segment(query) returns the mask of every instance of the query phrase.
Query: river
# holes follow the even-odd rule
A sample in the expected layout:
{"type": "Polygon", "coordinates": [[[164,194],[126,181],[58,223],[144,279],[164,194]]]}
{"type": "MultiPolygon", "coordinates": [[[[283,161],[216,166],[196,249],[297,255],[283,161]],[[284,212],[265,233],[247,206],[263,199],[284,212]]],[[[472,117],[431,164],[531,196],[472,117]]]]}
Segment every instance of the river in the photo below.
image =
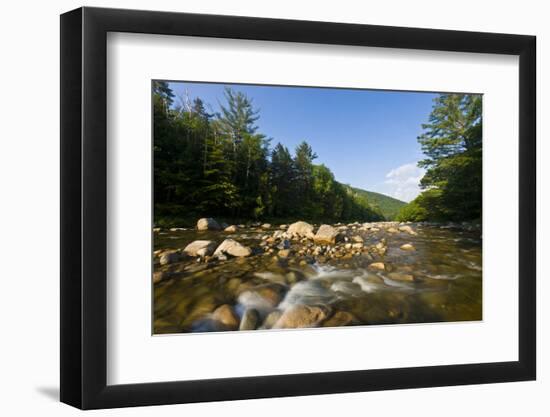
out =
{"type": "Polygon", "coordinates": [[[401,225],[395,223],[333,225],[346,237],[333,245],[316,244],[310,239],[273,239],[273,234],[281,235],[280,226],[258,227],[239,227],[235,233],[178,229],[158,231],[154,236],[154,247],[156,255],[168,249],[180,249],[197,240],[211,240],[218,244],[228,237],[252,249],[252,255],[245,257],[228,257],[224,259],[187,257],[172,263],[160,265],[156,256],[154,270],[161,278],[154,284],[153,305],[154,334],[233,330],[299,327],[330,327],[346,325],[367,325],[472,321],[482,319],[482,239],[479,225],[465,224],[411,224],[400,230],[401,225]]]}

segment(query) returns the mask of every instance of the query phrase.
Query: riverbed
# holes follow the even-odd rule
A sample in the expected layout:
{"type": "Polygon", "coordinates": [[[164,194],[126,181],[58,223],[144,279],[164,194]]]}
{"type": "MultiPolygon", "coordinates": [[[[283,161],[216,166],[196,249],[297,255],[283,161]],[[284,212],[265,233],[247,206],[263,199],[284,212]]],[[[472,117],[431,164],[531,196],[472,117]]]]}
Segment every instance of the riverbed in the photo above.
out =
{"type": "Polygon", "coordinates": [[[354,223],[330,225],[340,233],[333,244],[318,244],[310,237],[281,237],[287,227],[283,225],[241,225],[233,232],[218,230],[200,231],[193,229],[156,230],[154,234],[154,256],[153,333],[158,334],[218,331],[281,329],[285,328],[449,322],[482,320],[482,242],[480,225],[471,224],[400,224],[392,222],[367,224],[354,223]],[[206,240],[221,244],[226,238],[250,248],[250,256],[195,257],[183,256],[161,266],[160,255],[172,251],[180,251],[190,243],[199,240],[206,240]]]}

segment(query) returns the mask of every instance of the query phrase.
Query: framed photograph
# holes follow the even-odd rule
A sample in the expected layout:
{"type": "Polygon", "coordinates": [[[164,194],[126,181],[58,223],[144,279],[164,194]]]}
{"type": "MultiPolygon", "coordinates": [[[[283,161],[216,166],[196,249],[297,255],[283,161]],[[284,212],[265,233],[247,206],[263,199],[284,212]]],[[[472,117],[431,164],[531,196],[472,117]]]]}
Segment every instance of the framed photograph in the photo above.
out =
{"type": "Polygon", "coordinates": [[[61,15],[61,401],[85,409],[534,380],[536,376],[535,253],[536,242],[535,141],[535,37],[529,36],[241,17],[94,8],[85,7],[61,15]]]}

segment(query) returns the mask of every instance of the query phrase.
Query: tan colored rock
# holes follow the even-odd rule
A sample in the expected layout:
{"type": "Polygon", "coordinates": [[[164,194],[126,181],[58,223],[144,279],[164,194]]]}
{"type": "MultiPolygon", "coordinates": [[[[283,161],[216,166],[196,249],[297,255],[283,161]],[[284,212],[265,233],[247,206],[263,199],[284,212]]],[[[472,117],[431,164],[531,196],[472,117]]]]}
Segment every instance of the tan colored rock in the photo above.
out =
{"type": "Polygon", "coordinates": [[[292,224],[288,227],[287,232],[290,235],[312,239],[315,236],[313,232],[314,227],[308,223],[303,221],[299,221],[292,224]]]}
{"type": "Polygon", "coordinates": [[[406,251],[415,251],[416,249],[412,244],[408,243],[400,246],[400,249],[406,251]]]}
{"type": "Polygon", "coordinates": [[[230,225],[224,229],[224,232],[229,233],[234,233],[238,231],[238,227],[235,225],[230,225]]]}
{"type": "Polygon", "coordinates": [[[398,229],[397,229],[394,227],[389,227],[387,230],[388,233],[397,233],[399,232],[398,229]]]}
{"type": "Polygon", "coordinates": [[[265,223],[261,225],[261,228],[266,229],[267,229],[271,228],[271,224],[267,223],[265,223]]]}
{"type": "Polygon", "coordinates": [[[228,304],[224,304],[214,310],[212,314],[212,319],[220,323],[229,330],[235,330],[239,327],[240,321],[238,317],[232,307],[228,304]]]}
{"type": "Polygon", "coordinates": [[[185,247],[183,251],[186,254],[193,257],[198,256],[204,257],[207,256],[211,256],[214,252],[216,248],[216,244],[214,241],[206,240],[196,240],[185,247]]]}
{"type": "Polygon", "coordinates": [[[228,255],[236,257],[243,257],[250,256],[252,252],[250,248],[241,244],[233,239],[225,239],[216,249],[213,256],[218,257],[222,255],[228,255]]]}
{"type": "Polygon", "coordinates": [[[375,270],[384,271],[385,269],[385,264],[381,262],[375,262],[370,264],[369,264],[368,268],[371,269],[375,270]]]}
{"type": "Polygon", "coordinates": [[[351,313],[343,311],[337,311],[333,316],[323,322],[322,325],[324,327],[335,327],[346,326],[352,323],[356,320],[354,316],[351,313]]]}
{"type": "Polygon", "coordinates": [[[335,244],[337,240],[339,233],[335,228],[329,225],[324,224],[319,227],[317,232],[313,238],[314,242],[320,244],[335,244]]]}
{"type": "Polygon", "coordinates": [[[197,228],[199,231],[210,230],[221,230],[221,226],[220,225],[215,219],[211,218],[202,218],[198,220],[197,224],[197,228]]]}
{"type": "Polygon", "coordinates": [[[327,309],[323,308],[320,306],[295,305],[284,311],[282,315],[272,328],[300,328],[317,327],[327,316],[327,309]]]}
{"type": "Polygon", "coordinates": [[[407,225],[404,225],[399,227],[399,231],[407,233],[411,235],[416,235],[417,233],[413,230],[411,226],[407,225]]]}
{"type": "Polygon", "coordinates": [[[352,237],[352,241],[356,243],[363,243],[364,241],[364,240],[360,235],[356,235],[352,237]]]}

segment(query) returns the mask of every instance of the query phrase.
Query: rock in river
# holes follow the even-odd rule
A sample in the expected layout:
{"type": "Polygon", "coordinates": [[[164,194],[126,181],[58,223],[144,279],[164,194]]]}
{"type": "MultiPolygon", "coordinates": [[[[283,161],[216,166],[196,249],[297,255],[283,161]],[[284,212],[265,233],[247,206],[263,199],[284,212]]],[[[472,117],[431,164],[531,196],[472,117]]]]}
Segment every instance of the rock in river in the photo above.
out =
{"type": "Polygon", "coordinates": [[[416,235],[417,233],[411,228],[412,227],[408,225],[404,225],[399,227],[399,231],[407,233],[412,235],[416,235]]]}
{"type": "Polygon", "coordinates": [[[408,282],[412,282],[415,280],[413,275],[397,272],[393,272],[388,274],[388,278],[392,279],[392,280],[408,282]]]}
{"type": "Polygon", "coordinates": [[[417,249],[411,244],[409,243],[406,244],[402,244],[404,245],[400,246],[400,249],[406,251],[413,251],[417,249]]]}
{"type": "Polygon", "coordinates": [[[168,250],[161,254],[159,259],[160,265],[165,265],[178,262],[182,259],[182,255],[180,251],[176,250],[168,250]]]}
{"type": "Polygon", "coordinates": [[[329,225],[323,224],[319,228],[313,239],[314,239],[315,243],[322,244],[334,244],[339,236],[339,232],[333,227],[329,225]]]}
{"type": "Polygon", "coordinates": [[[290,249],[282,249],[278,251],[278,256],[281,258],[288,258],[289,255],[290,257],[291,251],[290,249]]]}
{"type": "Polygon", "coordinates": [[[295,305],[286,310],[272,328],[298,328],[317,327],[321,321],[323,321],[327,316],[328,310],[320,306],[299,305],[295,305]]]}
{"type": "Polygon", "coordinates": [[[197,228],[199,231],[210,230],[221,230],[221,226],[220,225],[215,219],[211,218],[202,218],[198,220],[197,224],[197,228]]]}
{"type": "Polygon", "coordinates": [[[259,315],[257,311],[254,309],[247,309],[244,313],[241,320],[239,328],[239,330],[255,330],[258,324],[259,319],[259,315]]]}
{"type": "Polygon", "coordinates": [[[228,255],[236,257],[245,257],[251,255],[252,252],[250,248],[243,245],[236,241],[232,239],[225,239],[217,248],[214,253],[214,257],[219,257],[223,255],[228,255]]]}
{"type": "Polygon", "coordinates": [[[313,238],[314,236],[313,230],[313,226],[303,221],[299,221],[294,223],[289,226],[287,232],[288,234],[300,237],[313,238]]]}
{"type": "Polygon", "coordinates": [[[239,326],[240,322],[238,317],[231,306],[227,304],[224,304],[217,308],[212,314],[212,320],[219,322],[228,329],[232,330],[236,330],[239,326]]]}
{"type": "Polygon", "coordinates": [[[216,244],[214,241],[206,240],[197,240],[187,245],[184,249],[183,252],[192,257],[199,256],[203,257],[207,256],[211,256],[216,248],[216,244]]]}
{"type": "Polygon", "coordinates": [[[381,262],[375,262],[368,265],[369,270],[370,269],[383,271],[384,269],[385,271],[385,264],[381,262]]]}
{"type": "Polygon", "coordinates": [[[236,225],[230,225],[224,229],[224,232],[229,233],[233,233],[237,232],[238,228],[236,225]]]}
{"type": "Polygon", "coordinates": [[[344,311],[337,311],[333,316],[323,322],[322,327],[333,327],[346,326],[356,321],[355,317],[351,313],[344,311]]]}

